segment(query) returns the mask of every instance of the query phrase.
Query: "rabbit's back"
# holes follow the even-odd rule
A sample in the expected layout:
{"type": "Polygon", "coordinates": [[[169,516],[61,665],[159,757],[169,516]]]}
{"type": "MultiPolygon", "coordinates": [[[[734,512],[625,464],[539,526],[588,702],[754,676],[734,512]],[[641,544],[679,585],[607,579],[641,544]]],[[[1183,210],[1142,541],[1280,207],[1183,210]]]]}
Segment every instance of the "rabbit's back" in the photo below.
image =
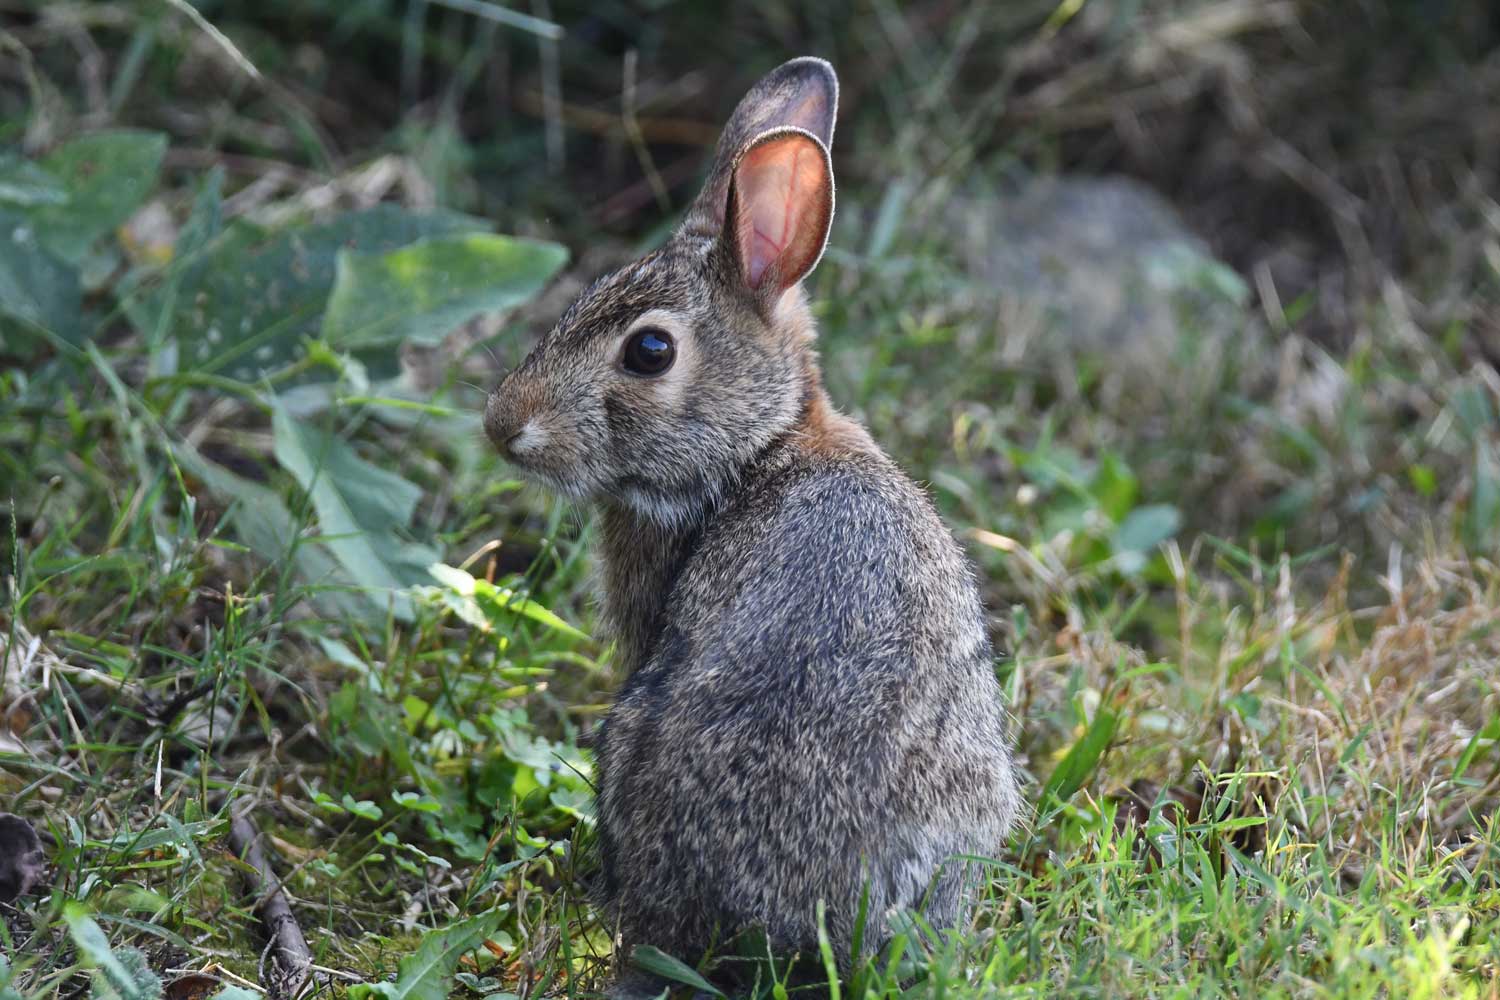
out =
{"type": "Polygon", "coordinates": [[[865,940],[879,942],[888,909],[923,905],[938,927],[956,918],[963,873],[953,864],[934,882],[948,856],[994,853],[1017,808],[1003,714],[979,601],[966,561],[923,493],[877,451],[819,454],[787,443],[753,468],[734,500],[706,525],[676,567],[659,620],[601,735],[599,812],[606,856],[605,897],[625,936],[689,954],[745,926],[762,925],[779,948],[815,947],[817,901],[824,900],[833,941],[848,946],[859,899],[868,877],[870,920],[865,940]]]}

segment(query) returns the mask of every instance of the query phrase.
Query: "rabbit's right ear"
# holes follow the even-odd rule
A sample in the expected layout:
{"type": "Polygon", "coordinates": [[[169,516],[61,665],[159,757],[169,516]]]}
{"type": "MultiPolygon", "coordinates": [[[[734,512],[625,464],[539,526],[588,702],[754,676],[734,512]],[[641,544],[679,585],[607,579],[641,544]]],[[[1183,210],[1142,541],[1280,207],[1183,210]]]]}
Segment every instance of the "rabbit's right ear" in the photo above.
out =
{"type": "Polygon", "coordinates": [[[692,235],[716,237],[723,227],[731,175],[744,150],[757,138],[772,130],[787,128],[802,129],[818,139],[825,149],[831,147],[838,101],[838,81],[831,64],[817,57],[802,57],[785,62],[760,80],[739,103],[720,137],[705,187],[686,214],[681,230],[692,235]]]}
{"type": "Polygon", "coordinates": [[[815,267],[827,244],[834,208],[834,185],[829,152],[815,136],[798,128],[784,127],[767,132],[751,141],[732,170],[727,200],[728,219],[717,244],[764,314],[768,316],[784,292],[798,283],[815,267]]]}

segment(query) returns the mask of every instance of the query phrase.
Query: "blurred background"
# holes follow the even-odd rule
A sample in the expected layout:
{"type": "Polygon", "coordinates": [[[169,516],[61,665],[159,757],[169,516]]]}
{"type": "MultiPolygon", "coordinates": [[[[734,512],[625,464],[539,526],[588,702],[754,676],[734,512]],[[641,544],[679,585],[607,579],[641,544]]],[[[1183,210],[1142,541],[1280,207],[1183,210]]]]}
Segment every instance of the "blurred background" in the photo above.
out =
{"type": "Polygon", "coordinates": [[[9,2],[5,72],[8,137],[26,150],[44,149],[77,129],[124,124],[166,132],[174,145],[165,169],[182,173],[220,162],[235,185],[257,182],[243,209],[385,154],[402,158],[411,191],[387,192],[493,218],[502,230],[543,229],[576,247],[646,236],[691,195],[720,122],[749,83],[789,53],[817,53],[835,62],[843,83],[837,168],[854,199],[845,226],[859,232],[878,208],[867,192],[900,183],[907,199],[972,185],[998,186],[1034,172],[1131,176],[1166,198],[1221,260],[1282,305],[1313,297],[1320,331],[1348,341],[1363,303],[1392,275],[1420,285],[1439,324],[1461,279],[1470,286],[1483,273],[1474,248],[1493,180],[1495,10],[1481,2],[1221,3],[829,3],[806,9],[772,3],[549,3],[525,13],[481,0],[204,2],[193,7],[232,43],[234,54],[176,4],[9,2]]]}
{"type": "Polygon", "coordinates": [[[1143,995],[1178,981],[1260,995],[1268,988],[1493,989],[1494,808],[1500,788],[1500,573],[1500,7],[1487,0],[866,0],[822,3],[565,0],[0,0],[0,662],[5,663],[0,782],[46,844],[50,894],[33,886],[5,916],[26,990],[64,993],[96,956],[65,904],[80,900],[159,986],[208,961],[225,980],[278,988],[235,868],[211,853],[237,808],[259,809],[319,963],[350,979],[391,972],[420,935],[471,918],[494,947],[446,967],[479,996],[597,982],[610,946],[586,904],[590,784],[576,737],[602,714],[616,679],[593,625],[587,513],[520,486],[486,448],[477,420],[484,393],[590,280],[660,242],[697,190],[722,121],[758,76],[796,54],[829,58],[843,85],[833,156],[839,187],[833,241],[810,285],[832,395],[928,488],[979,566],[1037,817],[1018,837],[972,939],[1005,982],[1143,995]],[[1215,871],[1250,877],[1235,905],[1204,897],[1199,875],[1154,868],[1173,837],[1200,845],[1215,871]],[[1126,856],[1141,863],[1084,915],[1071,865],[1126,856]],[[1468,927],[1436,958],[1411,945],[1416,911],[1468,927]],[[1145,854],[1111,840],[1131,821],[1160,837],[1145,854]],[[1141,916],[1155,907],[1208,936],[1189,941],[1141,916]],[[1383,868],[1398,844],[1427,860],[1383,868]],[[1301,899],[1300,924],[1266,900],[1301,899]]]}
{"type": "MultiPolygon", "coordinates": [[[[1163,376],[1162,359],[1182,347],[1210,350],[1243,383],[1257,375],[1304,379],[1322,363],[1322,381],[1291,392],[1291,405],[1337,407],[1329,366],[1386,321],[1439,348],[1458,371],[1500,353],[1495,284],[1496,50],[1500,16],[1484,2],[1221,2],[816,4],[544,4],[526,12],[476,0],[26,4],[6,5],[5,136],[22,153],[43,153],[78,132],[126,125],[166,136],[160,185],[131,221],[136,254],[168,253],[197,181],[213,167],[223,171],[224,215],[272,225],[298,215],[390,203],[478,215],[503,232],[557,240],[572,253],[564,279],[496,344],[501,364],[511,361],[581,284],[659,240],[695,191],[720,124],[751,81],[792,53],[815,53],[835,62],[844,88],[835,152],[840,197],[833,268],[814,289],[829,317],[830,349],[853,348],[861,380],[880,378],[901,322],[946,324],[966,310],[988,328],[947,356],[991,352],[980,378],[1045,367],[1075,390],[1120,394],[1139,369],[1149,396],[1224,395],[1197,360],[1185,366],[1196,386],[1163,376]],[[1184,308],[1197,309],[1189,338],[1180,337],[1184,308]]],[[[1272,470],[1236,460],[1161,472],[1196,477],[1209,502],[1215,528],[1251,501],[1297,507],[1274,527],[1324,528],[1305,540],[1328,542],[1338,508],[1368,521],[1400,500],[1378,478],[1398,456],[1370,454],[1371,469],[1272,470]],[[1299,502],[1286,489],[1313,490],[1319,503],[1299,502]]],[[[1136,444],[1160,434],[1149,422],[1127,434],[1136,444]]],[[[1414,401],[1391,399],[1396,424],[1414,401]]],[[[1330,444],[1334,465],[1352,458],[1330,444]]]]}

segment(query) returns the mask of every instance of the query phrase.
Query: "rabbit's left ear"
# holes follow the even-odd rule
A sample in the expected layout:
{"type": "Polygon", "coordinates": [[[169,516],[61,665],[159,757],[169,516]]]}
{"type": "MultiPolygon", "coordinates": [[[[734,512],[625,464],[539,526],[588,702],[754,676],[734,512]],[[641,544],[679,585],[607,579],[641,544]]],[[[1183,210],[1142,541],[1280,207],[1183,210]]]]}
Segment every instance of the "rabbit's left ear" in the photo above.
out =
{"type": "Polygon", "coordinates": [[[720,238],[745,286],[769,306],[784,292],[801,281],[815,266],[826,247],[833,214],[834,188],[830,157],[826,147],[813,135],[798,128],[781,128],[759,135],[746,147],[733,168],[727,198],[727,219],[720,238]]]}
{"type": "Polygon", "coordinates": [[[719,235],[726,219],[727,195],[733,170],[748,147],[767,131],[788,128],[804,129],[826,148],[831,148],[838,103],[838,80],[830,63],[814,57],[802,57],[785,62],[756,83],[735,108],[720,137],[704,188],[690,207],[683,222],[682,232],[711,237],[719,235]]]}

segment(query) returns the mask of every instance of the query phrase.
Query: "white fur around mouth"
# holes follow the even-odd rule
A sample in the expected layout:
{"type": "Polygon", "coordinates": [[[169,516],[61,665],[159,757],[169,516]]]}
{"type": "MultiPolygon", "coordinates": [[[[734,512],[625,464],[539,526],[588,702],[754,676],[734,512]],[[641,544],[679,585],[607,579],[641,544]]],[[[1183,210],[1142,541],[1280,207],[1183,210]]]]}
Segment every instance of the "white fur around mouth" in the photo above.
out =
{"type": "Polygon", "coordinates": [[[512,454],[524,458],[529,455],[537,453],[547,444],[549,436],[545,428],[539,426],[533,421],[528,421],[522,428],[508,443],[508,448],[512,454]]]}
{"type": "Polygon", "coordinates": [[[576,480],[561,478],[553,472],[527,464],[524,455],[511,457],[509,463],[519,474],[521,478],[570,500],[581,501],[589,499],[590,491],[586,485],[576,480]]]}

